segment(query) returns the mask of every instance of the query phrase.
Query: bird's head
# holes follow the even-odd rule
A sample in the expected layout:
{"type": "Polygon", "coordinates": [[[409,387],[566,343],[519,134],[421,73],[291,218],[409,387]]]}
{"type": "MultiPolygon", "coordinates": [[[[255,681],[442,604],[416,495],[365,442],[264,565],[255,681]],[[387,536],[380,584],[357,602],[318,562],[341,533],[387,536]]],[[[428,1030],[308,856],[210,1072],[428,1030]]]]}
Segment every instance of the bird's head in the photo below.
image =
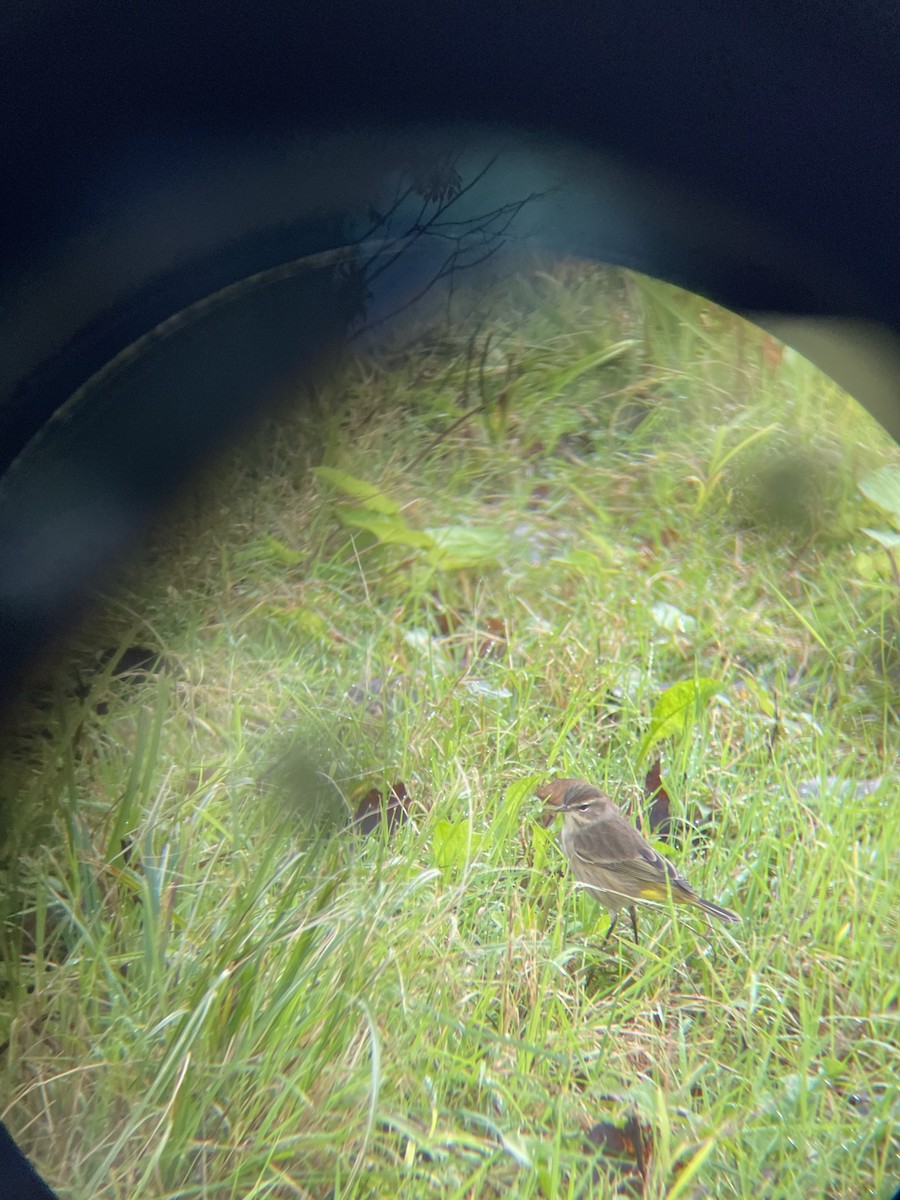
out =
{"type": "Polygon", "coordinates": [[[554,780],[537,789],[536,795],[552,807],[553,815],[558,812],[563,814],[565,819],[576,824],[590,824],[615,807],[606,793],[588,782],[572,779],[554,780]]]}

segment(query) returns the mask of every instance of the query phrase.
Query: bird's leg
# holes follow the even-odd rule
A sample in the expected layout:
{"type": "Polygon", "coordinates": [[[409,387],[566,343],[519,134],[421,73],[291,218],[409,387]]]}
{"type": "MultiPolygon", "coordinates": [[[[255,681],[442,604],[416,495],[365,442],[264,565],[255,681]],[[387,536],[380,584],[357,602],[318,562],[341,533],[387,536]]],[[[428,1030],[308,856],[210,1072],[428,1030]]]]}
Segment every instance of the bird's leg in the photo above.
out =
{"type": "Polygon", "coordinates": [[[636,945],[639,944],[636,906],[631,905],[629,909],[632,927],[636,945]]]}
{"type": "Polygon", "coordinates": [[[605,946],[609,940],[615,928],[618,918],[618,910],[612,913],[612,920],[606,935],[601,946],[605,946]]]}

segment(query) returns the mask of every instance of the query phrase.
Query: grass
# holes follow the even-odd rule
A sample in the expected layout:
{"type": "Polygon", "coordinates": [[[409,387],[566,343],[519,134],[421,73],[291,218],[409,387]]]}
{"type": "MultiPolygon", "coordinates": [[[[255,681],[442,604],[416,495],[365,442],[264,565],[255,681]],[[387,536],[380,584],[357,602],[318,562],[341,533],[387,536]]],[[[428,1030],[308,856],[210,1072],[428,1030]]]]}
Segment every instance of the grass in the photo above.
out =
{"type": "Polygon", "coordinates": [[[624,1185],[647,1197],[889,1196],[898,1180],[898,1016],[897,593],[886,555],[862,531],[873,515],[855,485],[868,469],[900,461],[896,451],[837,387],[730,316],[649,281],[571,263],[514,280],[479,323],[424,331],[416,354],[387,353],[349,364],[314,422],[304,409],[268,427],[191,494],[20,713],[6,738],[2,777],[8,805],[5,856],[3,1118],[63,1198],[604,1197],[624,1185]],[[741,912],[741,926],[708,928],[700,918],[643,908],[637,948],[624,922],[603,949],[607,917],[571,886],[532,789],[551,774],[591,778],[646,822],[640,743],[662,687],[699,677],[720,681],[722,693],[661,747],[663,779],[687,835],[662,845],[701,892],[741,912]],[[366,793],[405,784],[411,819],[364,836],[346,827],[366,793]],[[641,1126],[645,1153],[613,1160],[586,1137],[592,1126],[641,1126]],[[115,658],[131,644],[162,650],[167,666],[138,680],[113,673],[115,658]],[[368,498],[349,495],[346,475],[374,486],[368,498]],[[321,461],[344,476],[310,473],[321,461]]]}

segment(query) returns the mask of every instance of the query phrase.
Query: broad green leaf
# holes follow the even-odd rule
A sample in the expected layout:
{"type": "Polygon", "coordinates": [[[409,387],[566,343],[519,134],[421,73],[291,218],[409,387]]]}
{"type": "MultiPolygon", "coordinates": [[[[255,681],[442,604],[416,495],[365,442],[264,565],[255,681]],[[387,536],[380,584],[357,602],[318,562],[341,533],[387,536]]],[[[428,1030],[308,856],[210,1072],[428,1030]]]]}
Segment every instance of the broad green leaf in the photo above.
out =
{"type": "Polygon", "coordinates": [[[507,542],[505,531],[491,527],[471,528],[464,526],[444,526],[428,530],[428,534],[432,539],[432,550],[428,557],[430,564],[438,569],[451,570],[477,566],[497,565],[507,542]]]}
{"type": "Polygon", "coordinates": [[[711,678],[699,678],[675,683],[661,695],[652,712],[650,727],[641,745],[638,755],[638,762],[642,761],[649,750],[656,744],[667,737],[685,733],[699,718],[712,696],[723,690],[723,684],[711,678]]]}
{"type": "Polygon", "coordinates": [[[552,558],[552,562],[571,569],[586,576],[601,573],[608,573],[609,567],[621,566],[621,554],[609,540],[598,534],[586,530],[586,536],[596,549],[589,549],[584,546],[573,547],[563,554],[552,558]]]}
{"type": "Polygon", "coordinates": [[[235,562],[242,565],[257,564],[272,562],[285,566],[293,566],[304,560],[305,554],[297,550],[269,534],[264,533],[260,538],[239,550],[235,555],[235,562]]]}
{"type": "Polygon", "coordinates": [[[320,466],[312,469],[314,474],[339,490],[359,501],[360,506],[372,512],[387,515],[394,515],[400,512],[400,505],[386,496],[383,491],[370,483],[335,468],[320,466]]]}
{"type": "Polygon", "coordinates": [[[875,530],[864,527],[863,532],[890,551],[900,548],[900,533],[892,531],[882,530],[875,530]]]}
{"type": "Polygon", "coordinates": [[[532,775],[515,781],[508,786],[505,792],[503,804],[504,808],[508,806],[516,811],[522,803],[533,795],[535,789],[545,776],[539,775],[532,775]]]}
{"type": "Polygon", "coordinates": [[[900,468],[888,466],[871,473],[858,482],[858,489],[865,497],[888,514],[895,524],[900,525],[900,468]]]}
{"type": "Polygon", "coordinates": [[[884,581],[891,577],[891,569],[887,557],[879,553],[860,552],[854,556],[853,563],[854,570],[860,579],[867,582],[884,581]]]}
{"type": "Polygon", "coordinates": [[[491,840],[501,843],[515,836],[522,824],[521,813],[522,805],[533,796],[534,790],[543,777],[538,775],[532,775],[515,781],[508,786],[498,810],[494,815],[491,826],[491,840]]]}
{"type": "Polygon", "coordinates": [[[264,534],[261,541],[268,551],[271,558],[285,565],[295,565],[303,560],[304,554],[271,535],[264,534]]]}
{"type": "Polygon", "coordinates": [[[845,1063],[841,1060],[834,1056],[826,1056],[822,1061],[822,1069],[826,1077],[830,1081],[834,1081],[839,1079],[846,1074],[847,1069],[845,1063]]]}
{"type": "Polygon", "coordinates": [[[565,554],[553,557],[550,561],[554,564],[568,568],[582,575],[589,575],[603,569],[603,565],[597,556],[590,551],[577,547],[572,549],[565,554]]]}
{"type": "Polygon", "coordinates": [[[337,511],[339,519],[346,526],[362,529],[371,533],[382,543],[403,545],[423,549],[432,549],[435,543],[429,534],[413,529],[402,517],[383,515],[360,508],[347,508],[340,506],[337,511]]]}
{"type": "Polygon", "coordinates": [[[455,823],[445,819],[436,823],[432,840],[432,851],[435,864],[445,876],[453,870],[464,867],[467,859],[468,848],[472,843],[471,822],[466,820],[455,823]]]}

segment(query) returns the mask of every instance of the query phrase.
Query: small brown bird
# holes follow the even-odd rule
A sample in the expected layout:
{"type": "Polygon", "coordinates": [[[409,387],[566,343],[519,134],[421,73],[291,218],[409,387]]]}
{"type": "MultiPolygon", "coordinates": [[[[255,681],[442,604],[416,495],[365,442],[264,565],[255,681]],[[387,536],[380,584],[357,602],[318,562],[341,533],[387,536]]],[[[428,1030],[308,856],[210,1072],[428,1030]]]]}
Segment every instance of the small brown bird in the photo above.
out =
{"type": "Polygon", "coordinates": [[[612,919],[604,945],[615,928],[620,910],[628,907],[636,943],[638,939],[636,903],[667,903],[670,897],[676,903],[697,907],[725,922],[735,922],[740,919],[736,914],[700,897],[685,879],[628,823],[612,800],[600,789],[584,781],[563,778],[537,788],[537,796],[551,805],[564,816],[561,844],[576,880],[610,911],[612,919]]]}

